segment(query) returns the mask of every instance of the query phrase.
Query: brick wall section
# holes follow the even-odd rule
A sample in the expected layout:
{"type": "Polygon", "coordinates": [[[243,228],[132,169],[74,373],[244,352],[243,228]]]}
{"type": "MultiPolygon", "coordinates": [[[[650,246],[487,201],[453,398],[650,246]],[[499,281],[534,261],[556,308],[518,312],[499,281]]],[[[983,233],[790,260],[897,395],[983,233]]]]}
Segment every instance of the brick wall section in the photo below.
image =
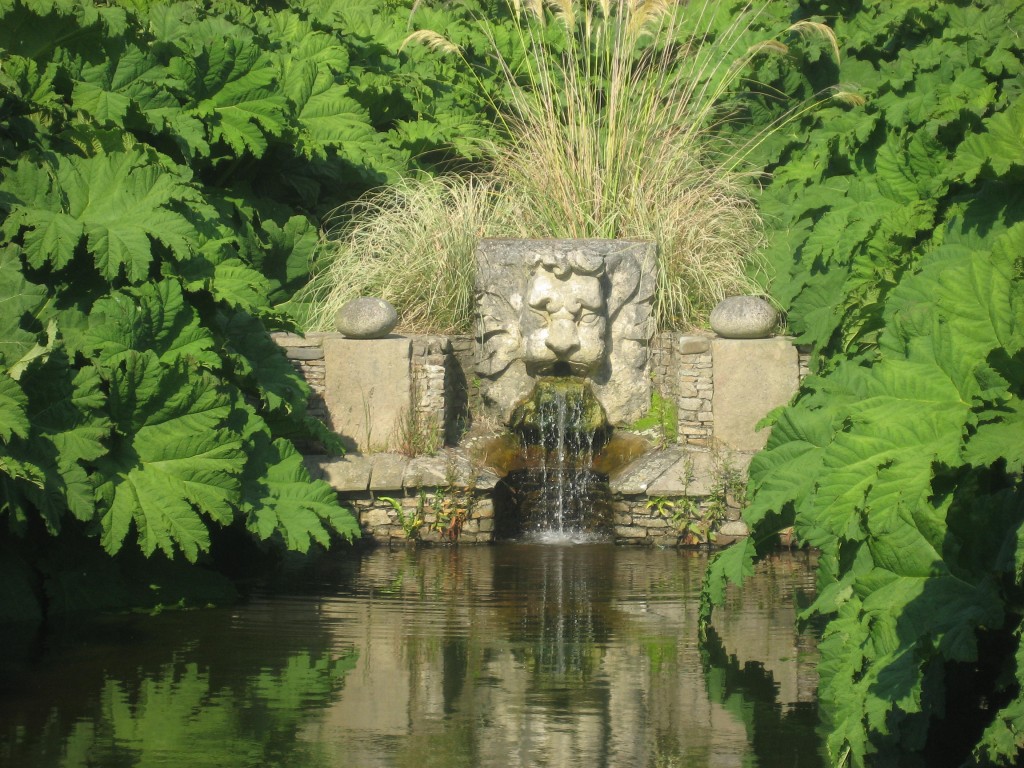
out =
{"type": "MultiPolygon", "coordinates": [[[[670,547],[689,543],[681,540],[682,536],[670,519],[659,513],[657,509],[648,506],[649,497],[645,495],[620,497],[612,502],[614,537],[617,544],[670,547]]],[[[740,507],[730,506],[723,520],[718,523],[714,546],[722,546],[731,543],[745,534],[746,528],[742,523],[736,524],[740,517],[740,507]]],[[[709,502],[706,498],[696,500],[703,515],[709,502]]]]}
{"type": "Polygon", "coordinates": [[[679,336],[674,339],[674,355],[677,362],[676,375],[678,379],[678,396],[679,442],[692,447],[708,449],[712,448],[712,437],[714,429],[712,410],[713,384],[712,371],[712,358],[709,339],[701,336],[679,336]]]}
{"type": "Polygon", "coordinates": [[[421,434],[429,440],[431,445],[438,447],[444,443],[447,423],[446,412],[447,403],[445,386],[448,360],[450,356],[451,346],[447,337],[441,336],[412,336],[411,367],[413,389],[412,394],[413,407],[416,413],[416,422],[421,434]]]}
{"type": "Polygon", "coordinates": [[[713,390],[710,336],[672,332],[665,332],[656,335],[651,344],[651,372],[654,385],[661,396],[676,402],[678,409],[678,442],[696,448],[710,449],[713,431],[712,400],[713,390]]]}
{"type": "Polygon", "coordinates": [[[676,378],[673,374],[675,365],[673,358],[672,334],[666,333],[654,335],[649,348],[649,363],[650,373],[654,387],[662,397],[673,400],[678,398],[678,390],[676,378]]]}
{"type": "Polygon", "coordinates": [[[678,441],[682,444],[701,449],[711,449],[713,430],[712,404],[713,388],[710,336],[701,334],[682,334],[675,332],[665,332],[655,336],[651,346],[651,369],[654,386],[662,396],[674,400],[678,407],[678,441]]]}
{"type": "Polygon", "coordinates": [[[324,398],[326,371],[322,341],[326,333],[309,333],[305,337],[295,334],[279,332],[271,334],[271,338],[281,347],[291,364],[312,389],[312,395],[308,404],[308,413],[326,424],[328,420],[324,398]]]}
{"type": "Polygon", "coordinates": [[[810,373],[810,363],[812,354],[810,345],[796,345],[798,353],[798,373],[799,381],[802,382],[810,373]]]}
{"type": "Polygon", "coordinates": [[[447,361],[446,395],[448,399],[448,422],[446,434],[446,440],[449,445],[455,445],[471,425],[471,414],[478,413],[482,402],[479,381],[475,376],[476,340],[470,336],[451,336],[450,341],[450,354],[447,361]]]}

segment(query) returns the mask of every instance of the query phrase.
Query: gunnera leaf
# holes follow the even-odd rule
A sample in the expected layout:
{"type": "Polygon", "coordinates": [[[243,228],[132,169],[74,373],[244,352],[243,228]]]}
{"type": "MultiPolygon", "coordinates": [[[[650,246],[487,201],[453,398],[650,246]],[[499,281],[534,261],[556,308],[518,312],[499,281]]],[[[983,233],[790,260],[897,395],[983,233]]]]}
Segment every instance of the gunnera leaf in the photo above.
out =
{"type": "Polygon", "coordinates": [[[232,521],[245,459],[240,435],[223,427],[231,411],[230,397],[219,391],[213,378],[180,362],[164,366],[152,351],[130,351],[109,375],[110,409],[120,432],[109,455],[98,463],[102,482],[96,491],[104,509],[101,520],[102,544],[109,553],[118,552],[134,523],[140,548],[147,556],[159,549],[171,558],[177,548],[192,563],[209,547],[208,521],[227,526],[232,521]]]}

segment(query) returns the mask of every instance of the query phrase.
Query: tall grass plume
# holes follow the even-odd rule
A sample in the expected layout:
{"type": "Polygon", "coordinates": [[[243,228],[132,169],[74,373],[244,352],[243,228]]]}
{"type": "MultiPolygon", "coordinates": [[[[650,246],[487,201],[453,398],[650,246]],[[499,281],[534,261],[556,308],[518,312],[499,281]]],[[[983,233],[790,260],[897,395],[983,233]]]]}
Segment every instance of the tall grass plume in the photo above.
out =
{"type": "MultiPolygon", "coordinates": [[[[660,268],[655,313],[659,328],[686,328],[705,324],[711,309],[726,295],[762,291],[756,280],[763,227],[751,197],[755,186],[744,160],[751,147],[723,141],[721,126],[735,116],[724,106],[753,57],[786,51],[784,43],[754,30],[759,13],[750,5],[726,14],[735,4],[703,0],[510,0],[513,52],[503,55],[488,19],[477,20],[492,42],[499,77],[505,78],[507,101],[494,105],[501,118],[501,139],[490,148],[491,166],[484,175],[467,180],[441,178],[409,183],[379,193],[353,208],[343,234],[332,242],[328,265],[314,276],[318,299],[324,302],[316,321],[319,328],[343,298],[369,292],[391,300],[400,309],[405,327],[439,330],[467,330],[472,312],[473,245],[480,236],[652,239],[657,242],[660,268]]],[[[418,29],[405,42],[451,52],[442,39],[418,29]]],[[[824,25],[801,22],[784,32],[831,35],[824,25]]]]}

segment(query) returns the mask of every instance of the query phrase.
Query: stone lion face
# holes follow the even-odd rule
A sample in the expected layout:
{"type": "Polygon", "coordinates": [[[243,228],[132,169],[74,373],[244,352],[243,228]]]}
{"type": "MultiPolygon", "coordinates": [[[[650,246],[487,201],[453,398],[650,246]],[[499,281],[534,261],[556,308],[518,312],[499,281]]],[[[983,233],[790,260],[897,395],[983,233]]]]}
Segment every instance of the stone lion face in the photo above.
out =
{"type": "Polygon", "coordinates": [[[607,303],[602,282],[597,274],[588,274],[587,265],[551,264],[541,262],[536,265],[528,283],[521,317],[523,359],[531,375],[568,375],[585,376],[595,371],[606,355],[607,303]]]}

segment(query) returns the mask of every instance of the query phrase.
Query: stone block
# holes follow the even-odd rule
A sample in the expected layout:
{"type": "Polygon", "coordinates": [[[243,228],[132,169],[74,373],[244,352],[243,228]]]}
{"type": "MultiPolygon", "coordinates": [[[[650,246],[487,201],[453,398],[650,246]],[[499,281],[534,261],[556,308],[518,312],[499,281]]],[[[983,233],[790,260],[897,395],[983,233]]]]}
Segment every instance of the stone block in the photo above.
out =
{"type": "Polygon", "coordinates": [[[373,530],[383,526],[391,525],[393,522],[391,515],[392,513],[387,510],[380,508],[374,508],[367,511],[361,515],[361,523],[373,530]]]}
{"type": "Polygon", "coordinates": [[[367,491],[369,485],[369,480],[372,467],[372,463],[369,457],[350,455],[343,458],[325,462],[321,464],[323,478],[336,490],[340,492],[367,491]]]}
{"type": "Polygon", "coordinates": [[[646,537],[646,529],[639,526],[614,526],[614,533],[617,538],[630,539],[641,539],[646,537]]]}
{"type": "Polygon", "coordinates": [[[781,338],[752,340],[732,339],[715,339],[712,343],[714,363],[714,391],[712,406],[716,439],[725,447],[740,451],[757,451],[765,446],[769,430],[755,431],[754,427],[770,410],[788,402],[798,389],[798,352],[789,339],[781,338]]]}
{"type": "Polygon", "coordinates": [[[326,368],[325,391],[324,398],[332,428],[339,434],[347,448],[364,452],[396,450],[399,446],[402,422],[410,413],[411,401],[410,340],[405,338],[366,340],[327,338],[323,340],[326,368]]]}
{"type": "Polygon", "coordinates": [[[409,461],[403,479],[403,487],[408,488],[434,487],[447,485],[450,471],[446,458],[442,456],[420,456],[409,461]]]}
{"type": "Polygon", "coordinates": [[[386,453],[371,455],[372,467],[369,482],[369,489],[375,491],[386,490],[397,491],[403,488],[403,480],[406,469],[410,459],[402,454],[386,453]]]}
{"type": "Polygon", "coordinates": [[[284,349],[286,357],[291,360],[306,361],[324,359],[324,351],[322,347],[318,346],[291,346],[284,349]]]}
{"type": "Polygon", "coordinates": [[[315,341],[313,337],[307,337],[297,334],[285,332],[272,332],[269,337],[279,346],[285,349],[295,347],[306,347],[320,344],[318,337],[315,341]]]}
{"type": "Polygon", "coordinates": [[[681,382],[678,387],[678,395],[682,398],[695,398],[698,394],[698,388],[693,382],[681,382]]]}
{"type": "Polygon", "coordinates": [[[622,495],[629,495],[642,494],[647,490],[648,485],[678,461],[682,455],[682,448],[670,447],[660,451],[649,451],[622,469],[612,474],[609,479],[609,488],[613,494],[622,495]]]}
{"type": "Polygon", "coordinates": [[[678,353],[683,354],[699,354],[707,352],[710,348],[710,338],[705,336],[697,335],[683,335],[678,338],[676,346],[678,353]]]}
{"type": "Polygon", "coordinates": [[[718,529],[718,534],[739,537],[744,537],[749,535],[749,528],[743,521],[738,520],[724,523],[718,529]]]}

